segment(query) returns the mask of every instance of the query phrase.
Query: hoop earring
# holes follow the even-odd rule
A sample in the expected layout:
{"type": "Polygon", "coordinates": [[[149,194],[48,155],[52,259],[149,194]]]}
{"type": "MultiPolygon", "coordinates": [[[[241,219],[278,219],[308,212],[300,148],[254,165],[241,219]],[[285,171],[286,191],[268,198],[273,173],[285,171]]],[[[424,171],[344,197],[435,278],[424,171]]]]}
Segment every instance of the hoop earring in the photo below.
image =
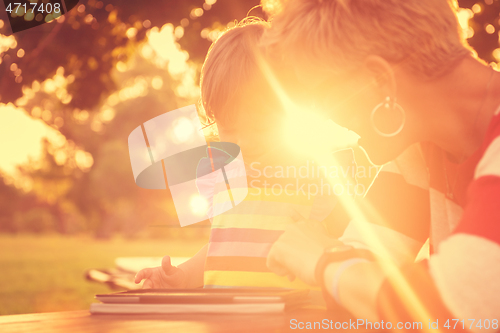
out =
{"type": "Polygon", "coordinates": [[[374,120],[375,114],[379,109],[383,107],[383,108],[390,109],[391,107],[391,103],[390,97],[386,97],[385,102],[379,104],[372,110],[370,118],[372,127],[377,134],[384,137],[393,137],[397,135],[401,132],[404,127],[406,119],[406,115],[404,109],[398,104],[397,104],[395,100],[392,104],[392,109],[394,110],[398,110],[402,115],[403,120],[401,124],[397,130],[391,133],[387,133],[383,132],[379,129],[377,127],[374,120]]]}

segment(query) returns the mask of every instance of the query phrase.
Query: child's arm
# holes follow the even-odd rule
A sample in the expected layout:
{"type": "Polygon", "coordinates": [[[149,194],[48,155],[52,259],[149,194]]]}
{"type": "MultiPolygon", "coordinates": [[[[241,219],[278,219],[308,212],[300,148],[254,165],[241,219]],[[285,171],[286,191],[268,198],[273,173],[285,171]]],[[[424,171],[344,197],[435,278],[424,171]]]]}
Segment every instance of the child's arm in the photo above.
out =
{"type": "Polygon", "coordinates": [[[163,257],[162,266],[158,267],[144,269],[138,272],[135,278],[135,283],[140,283],[144,278],[145,280],[142,288],[173,288],[177,289],[182,288],[195,288],[203,286],[204,265],[208,247],[207,243],[197,254],[184,263],[176,267],[171,265],[170,257],[168,256],[163,257]]]}
{"type": "Polygon", "coordinates": [[[187,261],[177,267],[181,269],[186,273],[186,280],[187,288],[196,288],[204,286],[204,269],[208,248],[208,244],[206,244],[191,258],[187,261]]]}

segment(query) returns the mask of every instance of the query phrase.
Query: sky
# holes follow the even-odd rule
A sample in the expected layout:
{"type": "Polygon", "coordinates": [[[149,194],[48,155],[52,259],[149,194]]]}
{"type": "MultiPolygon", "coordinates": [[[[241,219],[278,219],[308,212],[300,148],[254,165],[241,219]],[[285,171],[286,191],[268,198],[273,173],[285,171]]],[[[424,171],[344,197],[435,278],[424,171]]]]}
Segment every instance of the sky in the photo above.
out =
{"type": "Polygon", "coordinates": [[[28,162],[28,157],[39,158],[42,150],[41,142],[43,137],[54,138],[58,133],[58,131],[47,125],[42,120],[32,118],[21,108],[17,108],[12,104],[7,104],[0,103],[0,172],[13,176],[15,175],[17,165],[28,162]]]}

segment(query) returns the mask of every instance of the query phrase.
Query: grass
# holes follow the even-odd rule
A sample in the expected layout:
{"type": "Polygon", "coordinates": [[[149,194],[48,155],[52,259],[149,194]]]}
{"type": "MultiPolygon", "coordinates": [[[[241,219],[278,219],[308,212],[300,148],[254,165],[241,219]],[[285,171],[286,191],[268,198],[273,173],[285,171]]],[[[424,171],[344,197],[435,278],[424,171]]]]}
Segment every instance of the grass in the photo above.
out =
{"type": "Polygon", "coordinates": [[[109,292],[109,288],[103,285],[85,280],[84,273],[88,268],[107,268],[114,267],[114,261],[116,257],[131,256],[162,256],[167,254],[173,256],[192,256],[202,247],[206,240],[193,241],[177,240],[132,240],[116,239],[109,241],[96,240],[89,237],[69,237],[57,235],[45,236],[22,235],[16,236],[0,235],[0,315],[88,309],[93,300],[93,296],[98,293],[109,292]]]}

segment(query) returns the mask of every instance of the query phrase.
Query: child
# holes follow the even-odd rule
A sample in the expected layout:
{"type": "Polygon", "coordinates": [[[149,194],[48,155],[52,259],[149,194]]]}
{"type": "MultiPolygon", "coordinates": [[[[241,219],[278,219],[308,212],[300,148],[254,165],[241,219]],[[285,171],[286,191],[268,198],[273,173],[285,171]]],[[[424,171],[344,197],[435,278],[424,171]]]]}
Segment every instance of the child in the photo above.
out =
{"type": "MultiPolygon", "coordinates": [[[[201,73],[201,99],[207,118],[215,120],[221,141],[235,143],[240,146],[247,170],[249,193],[244,201],[230,210],[213,218],[210,240],[193,258],[177,267],[172,266],[168,256],[164,257],[161,267],[143,269],[136,275],[135,283],[145,279],[143,288],[257,287],[311,288],[301,281],[275,275],[266,268],[266,257],[270,248],[287,226],[300,220],[308,220],[312,228],[323,228],[321,222],[331,213],[334,203],[331,189],[321,188],[324,195],[318,195],[321,177],[314,173],[314,162],[295,156],[285,146],[281,129],[285,115],[282,105],[260,69],[257,59],[259,40],[268,23],[253,20],[244,22],[227,31],[211,46],[201,73]],[[307,168],[307,175],[300,174],[300,168],[307,168]]],[[[324,243],[336,242],[325,235],[324,243]]]]}

